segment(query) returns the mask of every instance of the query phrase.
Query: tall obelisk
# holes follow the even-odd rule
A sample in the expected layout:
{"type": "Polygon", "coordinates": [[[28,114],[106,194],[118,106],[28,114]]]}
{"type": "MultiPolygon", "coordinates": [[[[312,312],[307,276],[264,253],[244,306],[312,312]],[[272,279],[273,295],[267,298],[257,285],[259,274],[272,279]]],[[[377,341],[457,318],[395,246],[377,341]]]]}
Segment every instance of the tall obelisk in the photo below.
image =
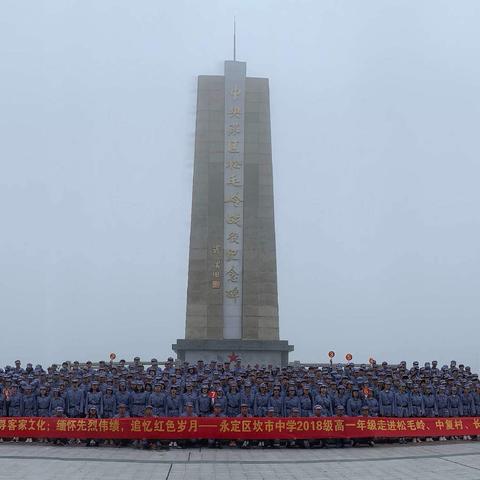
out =
{"type": "Polygon", "coordinates": [[[224,76],[198,76],[198,88],[192,208],[185,339],[178,340],[173,347],[179,359],[191,362],[216,360],[222,362],[240,357],[244,364],[268,364],[285,366],[288,362],[288,354],[294,347],[279,339],[279,326],[273,188],[268,79],[246,77],[246,62],[225,61],[224,76]]]}

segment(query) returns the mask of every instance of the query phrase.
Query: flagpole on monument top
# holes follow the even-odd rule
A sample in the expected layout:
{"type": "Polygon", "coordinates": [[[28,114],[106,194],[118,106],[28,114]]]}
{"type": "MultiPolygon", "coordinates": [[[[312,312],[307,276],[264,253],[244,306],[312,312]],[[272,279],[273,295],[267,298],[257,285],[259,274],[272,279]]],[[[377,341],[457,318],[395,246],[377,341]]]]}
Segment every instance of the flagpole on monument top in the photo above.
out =
{"type": "Polygon", "coordinates": [[[234,15],[233,28],[233,60],[236,61],[236,19],[234,15]]]}

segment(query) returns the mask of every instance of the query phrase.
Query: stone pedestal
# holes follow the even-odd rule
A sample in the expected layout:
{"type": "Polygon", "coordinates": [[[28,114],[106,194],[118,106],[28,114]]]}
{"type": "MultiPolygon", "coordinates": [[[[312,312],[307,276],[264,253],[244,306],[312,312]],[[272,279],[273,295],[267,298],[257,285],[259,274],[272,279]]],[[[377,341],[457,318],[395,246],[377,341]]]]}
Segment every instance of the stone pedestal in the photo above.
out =
{"type": "Polygon", "coordinates": [[[250,340],[189,340],[179,339],[176,344],[172,345],[172,348],[176,353],[179,360],[194,364],[199,360],[203,360],[206,364],[213,360],[222,363],[226,361],[234,361],[241,359],[242,365],[269,365],[283,367],[288,365],[288,354],[295,348],[286,341],[250,340]]]}

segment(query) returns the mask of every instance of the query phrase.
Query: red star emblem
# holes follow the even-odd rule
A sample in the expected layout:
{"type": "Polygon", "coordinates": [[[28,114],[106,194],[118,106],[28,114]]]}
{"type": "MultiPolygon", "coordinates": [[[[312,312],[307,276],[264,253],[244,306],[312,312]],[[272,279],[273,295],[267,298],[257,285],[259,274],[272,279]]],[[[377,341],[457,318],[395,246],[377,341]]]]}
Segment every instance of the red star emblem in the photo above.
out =
{"type": "Polygon", "coordinates": [[[230,362],[236,362],[238,360],[238,356],[233,352],[228,356],[230,362]]]}

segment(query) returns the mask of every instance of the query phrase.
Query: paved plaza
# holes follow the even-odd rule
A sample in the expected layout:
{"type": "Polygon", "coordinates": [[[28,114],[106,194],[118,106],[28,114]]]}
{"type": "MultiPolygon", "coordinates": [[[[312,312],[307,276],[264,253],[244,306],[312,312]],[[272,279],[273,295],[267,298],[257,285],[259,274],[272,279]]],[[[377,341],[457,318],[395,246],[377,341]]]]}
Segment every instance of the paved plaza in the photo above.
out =
{"type": "Polygon", "coordinates": [[[391,480],[400,479],[450,479],[461,480],[480,479],[480,442],[458,442],[454,443],[433,443],[403,446],[398,445],[339,449],[299,450],[240,450],[234,449],[212,450],[206,449],[172,450],[167,452],[109,448],[88,449],[80,447],[59,447],[30,444],[0,443],[0,479],[16,480],[21,479],[56,479],[69,480],[86,479],[90,480],[101,479],[154,479],[158,480],[197,479],[276,479],[387,479],[391,480]]]}

